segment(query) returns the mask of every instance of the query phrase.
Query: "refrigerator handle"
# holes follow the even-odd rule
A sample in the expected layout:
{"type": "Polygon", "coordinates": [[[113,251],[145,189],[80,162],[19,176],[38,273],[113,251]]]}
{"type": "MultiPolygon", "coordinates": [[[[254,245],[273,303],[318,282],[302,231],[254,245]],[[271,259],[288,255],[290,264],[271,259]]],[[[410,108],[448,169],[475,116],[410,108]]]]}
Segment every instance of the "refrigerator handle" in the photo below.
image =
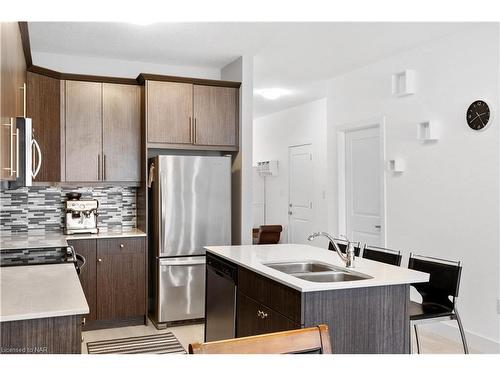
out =
{"type": "Polygon", "coordinates": [[[148,188],[151,188],[154,181],[154,173],[155,165],[153,161],[150,165],[148,177],[148,188]]]}
{"type": "Polygon", "coordinates": [[[186,266],[191,265],[189,266],[196,265],[201,265],[206,264],[206,260],[205,257],[199,257],[202,259],[195,259],[186,261],[180,260],[160,260],[160,265],[163,266],[186,266]]]}

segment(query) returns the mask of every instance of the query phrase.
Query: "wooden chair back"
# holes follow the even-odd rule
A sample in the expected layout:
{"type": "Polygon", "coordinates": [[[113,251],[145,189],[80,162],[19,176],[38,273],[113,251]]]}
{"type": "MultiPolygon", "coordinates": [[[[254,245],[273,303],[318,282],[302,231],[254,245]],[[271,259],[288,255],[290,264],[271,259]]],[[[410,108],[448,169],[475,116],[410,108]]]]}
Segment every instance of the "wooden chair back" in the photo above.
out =
{"type": "Polygon", "coordinates": [[[189,354],[304,354],[308,353],[323,354],[332,354],[328,325],[320,325],[315,327],[279,332],[212,342],[189,344],[189,354]]]}
{"type": "Polygon", "coordinates": [[[281,225],[263,225],[259,227],[259,231],[257,237],[256,244],[278,244],[279,242],[281,233],[283,229],[281,225]]]}

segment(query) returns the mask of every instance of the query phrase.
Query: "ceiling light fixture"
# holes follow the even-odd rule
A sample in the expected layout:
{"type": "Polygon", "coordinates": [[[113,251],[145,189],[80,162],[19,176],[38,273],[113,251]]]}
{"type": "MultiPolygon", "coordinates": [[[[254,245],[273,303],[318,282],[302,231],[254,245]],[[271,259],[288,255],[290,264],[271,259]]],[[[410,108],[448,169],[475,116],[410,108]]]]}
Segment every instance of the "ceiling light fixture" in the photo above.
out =
{"type": "Polygon", "coordinates": [[[271,100],[275,100],[289,93],[288,91],[280,88],[266,88],[268,89],[264,89],[256,90],[255,93],[261,96],[266,99],[271,100]]]}

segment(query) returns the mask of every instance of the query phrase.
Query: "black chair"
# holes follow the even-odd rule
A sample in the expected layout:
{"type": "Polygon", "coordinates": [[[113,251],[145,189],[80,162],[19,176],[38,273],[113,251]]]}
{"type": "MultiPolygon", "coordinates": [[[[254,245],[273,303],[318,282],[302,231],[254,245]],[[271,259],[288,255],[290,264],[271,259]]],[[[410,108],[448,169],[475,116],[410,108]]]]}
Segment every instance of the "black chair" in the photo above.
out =
{"type": "Polygon", "coordinates": [[[388,264],[396,266],[400,266],[402,258],[401,251],[398,251],[380,247],[373,246],[369,246],[365,244],[363,251],[362,258],[368,259],[388,264]]]}
{"type": "MultiPolygon", "coordinates": [[[[347,245],[348,241],[342,239],[334,238],[334,240],[337,245],[341,251],[342,253],[346,254],[347,245]]],[[[355,252],[355,256],[359,257],[360,253],[360,246],[359,242],[355,242],[353,243],[355,252]]],[[[333,245],[330,241],[329,244],[328,249],[333,251],[335,250],[333,245]]]]}
{"type": "Polygon", "coordinates": [[[465,354],[469,353],[463,326],[456,305],[456,301],[458,297],[459,287],[462,269],[461,262],[450,261],[441,259],[410,254],[408,268],[430,274],[429,282],[413,284],[412,285],[422,297],[422,304],[411,301],[409,305],[410,321],[414,328],[415,332],[417,347],[417,352],[420,353],[420,342],[419,342],[417,325],[427,323],[445,320],[456,320],[459,328],[465,354]]]}

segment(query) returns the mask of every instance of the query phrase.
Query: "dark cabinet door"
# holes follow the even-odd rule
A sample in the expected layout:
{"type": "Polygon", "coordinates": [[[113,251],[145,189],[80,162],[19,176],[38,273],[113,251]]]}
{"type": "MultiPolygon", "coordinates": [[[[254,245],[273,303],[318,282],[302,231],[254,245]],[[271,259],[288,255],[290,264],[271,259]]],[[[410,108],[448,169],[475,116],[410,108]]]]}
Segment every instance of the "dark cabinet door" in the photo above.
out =
{"type": "Polygon", "coordinates": [[[195,118],[193,143],[199,145],[222,146],[238,146],[238,89],[234,88],[209,86],[195,85],[193,98],[194,106],[194,118],[195,118]]]}
{"type": "Polygon", "coordinates": [[[61,181],[61,118],[60,113],[61,107],[60,80],[31,72],[27,72],[27,117],[32,118],[33,135],[40,147],[42,156],[42,161],[40,170],[34,181],[53,182],[61,181]]]}
{"type": "Polygon", "coordinates": [[[100,180],[102,173],[101,168],[102,162],[101,158],[102,148],[102,84],[95,82],[71,81],[65,81],[65,102],[65,171],[66,181],[75,182],[91,182],[100,180]]]}
{"type": "Polygon", "coordinates": [[[103,83],[102,93],[103,97],[103,172],[102,179],[108,181],[129,181],[136,182],[140,181],[140,152],[141,148],[140,117],[140,87],[135,85],[115,84],[103,83]]]}
{"type": "Polygon", "coordinates": [[[146,290],[145,275],[146,270],[145,247],[145,238],[119,238],[117,239],[101,239],[97,243],[97,319],[101,320],[120,319],[135,317],[146,314],[146,305],[145,294],[146,290]]]}
{"type": "Polygon", "coordinates": [[[83,268],[81,268],[79,278],[89,307],[90,313],[85,317],[88,321],[97,319],[97,300],[96,267],[96,240],[72,240],[67,243],[74,248],[75,252],[82,255],[87,260],[83,268]]]}
{"type": "Polygon", "coordinates": [[[237,337],[241,337],[290,330],[300,328],[300,324],[292,321],[284,316],[266,306],[261,304],[254,300],[239,292],[237,293],[237,306],[236,331],[237,337]]]}
{"type": "Polygon", "coordinates": [[[186,144],[192,143],[192,123],[193,101],[193,85],[188,83],[147,81],[146,86],[146,104],[147,126],[147,143],[186,144]]]}

